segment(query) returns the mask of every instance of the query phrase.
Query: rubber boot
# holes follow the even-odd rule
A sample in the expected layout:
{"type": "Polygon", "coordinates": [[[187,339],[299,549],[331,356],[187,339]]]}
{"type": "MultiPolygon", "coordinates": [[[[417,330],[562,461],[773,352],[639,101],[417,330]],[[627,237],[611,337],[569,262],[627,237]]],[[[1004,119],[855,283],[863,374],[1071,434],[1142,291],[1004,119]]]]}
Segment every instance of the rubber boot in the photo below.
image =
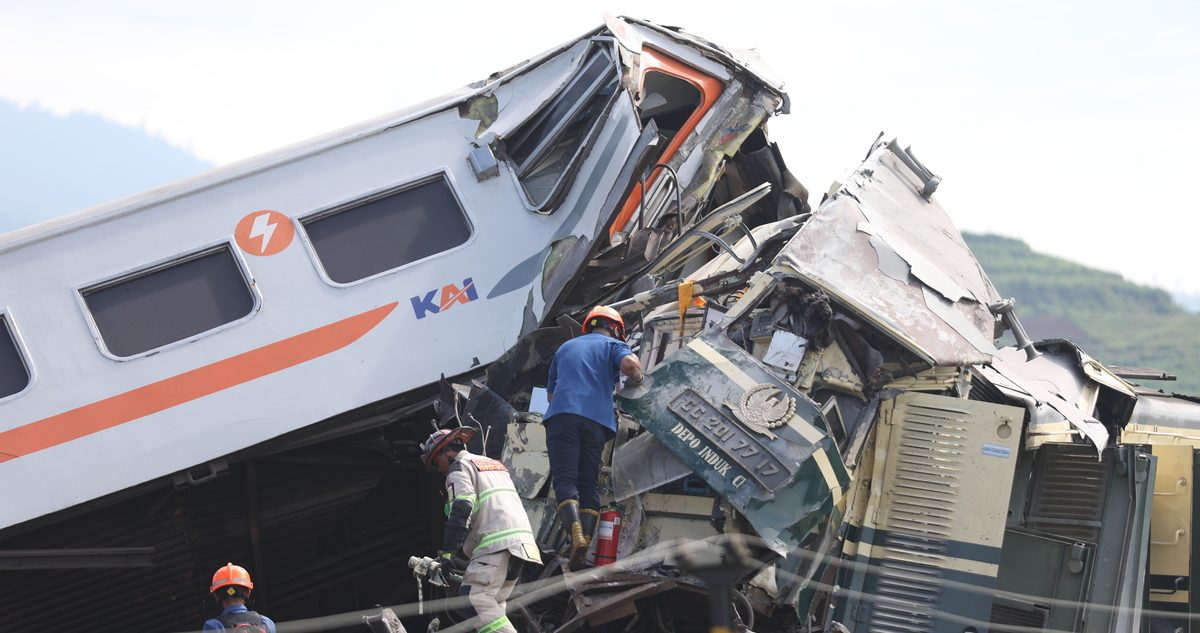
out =
{"type": "Polygon", "coordinates": [[[569,570],[576,571],[582,567],[582,563],[587,551],[588,543],[584,536],[581,521],[579,503],[577,499],[568,499],[561,502],[556,509],[563,530],[567,537],[568,545],[569,570]]]}
{"type": "Polygon", "coordinates": [[[586,562],[586,554],[594,537],[599,518],[599,510],[584,508],[580,510],[582,532],[584,537],[585,545],[582,547],[585,553],[583,557],[583,562],[586,562]]]}

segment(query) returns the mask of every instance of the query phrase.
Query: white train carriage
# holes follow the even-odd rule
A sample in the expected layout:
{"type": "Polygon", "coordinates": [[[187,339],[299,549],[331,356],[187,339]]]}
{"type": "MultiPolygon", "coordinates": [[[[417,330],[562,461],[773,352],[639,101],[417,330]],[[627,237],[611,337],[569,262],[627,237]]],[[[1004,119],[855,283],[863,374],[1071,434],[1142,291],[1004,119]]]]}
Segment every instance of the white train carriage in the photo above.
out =
{"type": "Polygon", "coordinates": [[[491,362],[546,316],[590,257],[675,212],[679,189],[700,201],[712,191],[721,162],[787,102],[777,83],[721,49],[682,33],[631,20],[610,18],[606,27],[442,99],[146,193],[0,236],[0,444],[0,530],[139,484],[191,469],[263,441],[491,362]]]}

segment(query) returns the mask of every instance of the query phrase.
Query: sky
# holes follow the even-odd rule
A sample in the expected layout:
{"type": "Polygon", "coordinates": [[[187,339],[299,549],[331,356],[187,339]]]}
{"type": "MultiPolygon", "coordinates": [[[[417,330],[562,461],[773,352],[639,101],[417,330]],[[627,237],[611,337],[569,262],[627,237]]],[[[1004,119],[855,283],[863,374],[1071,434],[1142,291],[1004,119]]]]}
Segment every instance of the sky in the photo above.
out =
{"type": "Polygon", "coordinates": [[[0,98],[63,115],[84,112],[147,130],[209,162],[225,164],[393,111],[475,81],[599,26],[606,11],[681,27],[726,47],[755,48],[787,83],[792,113],[772,120],[769,130],[791,168],[819,200],[821,193],[862,158],[879,131],[897,137],[944,180],[937,196],[961,230],[996,233],[1026,240],[1034,249],[1179,292],[1200,294],[1196,233],[1200,203],[1186,191],[1200,163],[1200,2],[861,1],[769,3],[633,2],[362,2],[212,0],[202,3],[120,0],[104,2],[0,0],[0,98]]]}

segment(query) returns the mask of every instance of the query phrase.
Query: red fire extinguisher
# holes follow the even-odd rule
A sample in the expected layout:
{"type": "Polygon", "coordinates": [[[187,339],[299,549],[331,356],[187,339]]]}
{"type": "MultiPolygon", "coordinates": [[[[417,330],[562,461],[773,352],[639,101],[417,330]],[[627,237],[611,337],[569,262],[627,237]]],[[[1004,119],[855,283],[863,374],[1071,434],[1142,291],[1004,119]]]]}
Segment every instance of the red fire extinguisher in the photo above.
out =
{"type": "Polygon", "coordinates": [[[594,555],[595,566],[607,565],[615,561],[617,557],[618,542],[620,536],[621,516],[619,512],[612,510],[606,510],[600,514],[596,534],[596,545],[594,555]]]}

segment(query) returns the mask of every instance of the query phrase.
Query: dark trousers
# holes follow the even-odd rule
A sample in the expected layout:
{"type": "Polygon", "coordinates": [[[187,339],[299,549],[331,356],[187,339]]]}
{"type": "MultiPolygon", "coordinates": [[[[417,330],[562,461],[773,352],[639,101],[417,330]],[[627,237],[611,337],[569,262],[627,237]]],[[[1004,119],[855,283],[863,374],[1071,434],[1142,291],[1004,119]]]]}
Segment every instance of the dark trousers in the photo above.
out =
{"type": "Polygon", "coordinates": [[[616,435],[613,431],[591,420],[575,414],[559,413],[544,421],[552,481],[556,499],[560,503],[568,499],[578,499],[582,508],[599,510],[600,502],[597,484],[602,451],[605,443],[616,435]]]}

